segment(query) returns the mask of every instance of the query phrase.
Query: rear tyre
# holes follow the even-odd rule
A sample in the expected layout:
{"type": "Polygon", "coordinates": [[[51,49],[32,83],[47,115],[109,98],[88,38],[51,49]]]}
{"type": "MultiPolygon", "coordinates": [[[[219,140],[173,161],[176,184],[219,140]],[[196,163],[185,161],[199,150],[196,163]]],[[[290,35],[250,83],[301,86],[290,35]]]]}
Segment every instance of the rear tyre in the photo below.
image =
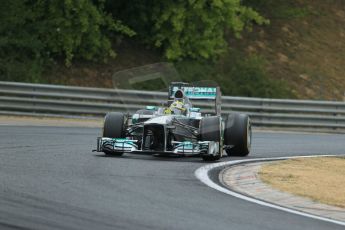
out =
{"type": "Polygon", "coordinates": [[[214,156],[212,155],[203,155],[202,157],[204,161],[215,161],[220,159],[222,154],[221,135],[221,121],[220,117],[214,116],[212,117],[204,117],[200,122],[200,137],[201,141],[214,141],[219,142],[219,150],[218,154],[214,156]]]}
{"type": "Polygon", "coordinates": [[[238,156],[243,157],[248,155],[250,151],[251,147],[251,124],[250,119],[247,114],[233,113],[228,115],[225,126],[224,135],[224,144],[234,146],[231,148],[226,150],[227,156],[238,156]]]}
{"type": "MultiPolygon", "coordinates": [[[[103,131],[103,137],[114,138],[124,138],[125,136],[125,118],[124,114],[117,112],[109,112],[105,117],[103,131]]],[[[119,156],[123,155],[123,152],[114,152],[109,150],[105,150],[103,151],[106,155],[119,156]]]]}

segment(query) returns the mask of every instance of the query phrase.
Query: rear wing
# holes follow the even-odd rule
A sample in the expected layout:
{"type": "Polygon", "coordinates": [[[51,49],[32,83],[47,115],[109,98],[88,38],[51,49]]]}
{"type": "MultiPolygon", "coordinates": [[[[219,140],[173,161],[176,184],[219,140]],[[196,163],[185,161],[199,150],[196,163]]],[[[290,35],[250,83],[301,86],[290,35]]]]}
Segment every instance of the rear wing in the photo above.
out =
{"type": "Polygon", "coordinates": [[[185,97],[186,97],[190,100],[201,100],[214,101],[214,111],[216,115],[221,115],[221,94],[220,87],[218,86],[193,86],[187,83],[173,82],[169,87],[169,100],[174,99],[175,91],[179,90],[183,91],[185,97]]]}

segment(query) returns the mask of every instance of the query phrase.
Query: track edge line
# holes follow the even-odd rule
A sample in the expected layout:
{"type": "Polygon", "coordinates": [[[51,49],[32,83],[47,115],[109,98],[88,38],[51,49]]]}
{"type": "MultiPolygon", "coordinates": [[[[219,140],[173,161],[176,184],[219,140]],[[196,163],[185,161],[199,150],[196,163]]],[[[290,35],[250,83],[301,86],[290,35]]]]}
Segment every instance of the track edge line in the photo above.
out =
{"type": "Polygon", "coordinates": [[[230,161],[211,164],[206,165],[199,168],[194,173],[197,178],[203,183],[209,187],[226,194],[244,200],[264,206],[276,209],[290,213],[298,215],[328,222],[340,225],[345,227],[345,222],[340,221],[324,217],[311,214],[296,210],[281,206],[254,198],[228,189],[219,185],[210,179],[209,174],[210,171],[217,168],[222,167],[236,165],[251,162],[279,160],[292,159],[297,158],[326,157],[343,156],[341,155],[312,155],[308,156],[304,156],[282,157],[264,158],[250,159],[230,161]]]}

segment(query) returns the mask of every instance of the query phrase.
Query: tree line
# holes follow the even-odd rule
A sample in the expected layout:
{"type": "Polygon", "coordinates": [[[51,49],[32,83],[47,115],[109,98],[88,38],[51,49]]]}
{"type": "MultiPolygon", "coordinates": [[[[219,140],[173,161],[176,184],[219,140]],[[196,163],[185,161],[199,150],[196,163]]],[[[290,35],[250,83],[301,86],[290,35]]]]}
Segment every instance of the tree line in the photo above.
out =
{"type": "Polygon", "coordinates": [[[105,62],[111,58],[116,58],[116,45],[120,44],[125,39],[131,39],[159,50],[168,61],[178,61],[187,59],[200,60],[213,60],[227,52],[228,44],[227,37],[232,36],[239,37],[243,29],[250,29],[253,24],[264,24],[268,21],[251,8],[242,4],[240,0],[115,0],[19,0],[4,0],[0,6],[0,75],[9,78],[23,70],[34,79],[48,62],[62,61],[68,66],[72,65],[75,60],[88,60],[98,62],[105,62]]]}

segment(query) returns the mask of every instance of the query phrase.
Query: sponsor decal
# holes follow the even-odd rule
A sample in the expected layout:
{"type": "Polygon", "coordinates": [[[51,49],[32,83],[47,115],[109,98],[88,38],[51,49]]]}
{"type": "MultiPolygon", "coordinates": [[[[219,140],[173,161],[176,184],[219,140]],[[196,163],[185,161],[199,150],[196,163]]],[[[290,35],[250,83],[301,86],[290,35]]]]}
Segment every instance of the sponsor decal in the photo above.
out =
{"type": "Polygon", "coordinates": [[[172,90],[172,95],[179,89],[181,89],[187,97],[192,98],[216,98],[217,92],[217,88],[213,87],[182,87],[180,88],[176,86],[174,86],[172,90]]]}

